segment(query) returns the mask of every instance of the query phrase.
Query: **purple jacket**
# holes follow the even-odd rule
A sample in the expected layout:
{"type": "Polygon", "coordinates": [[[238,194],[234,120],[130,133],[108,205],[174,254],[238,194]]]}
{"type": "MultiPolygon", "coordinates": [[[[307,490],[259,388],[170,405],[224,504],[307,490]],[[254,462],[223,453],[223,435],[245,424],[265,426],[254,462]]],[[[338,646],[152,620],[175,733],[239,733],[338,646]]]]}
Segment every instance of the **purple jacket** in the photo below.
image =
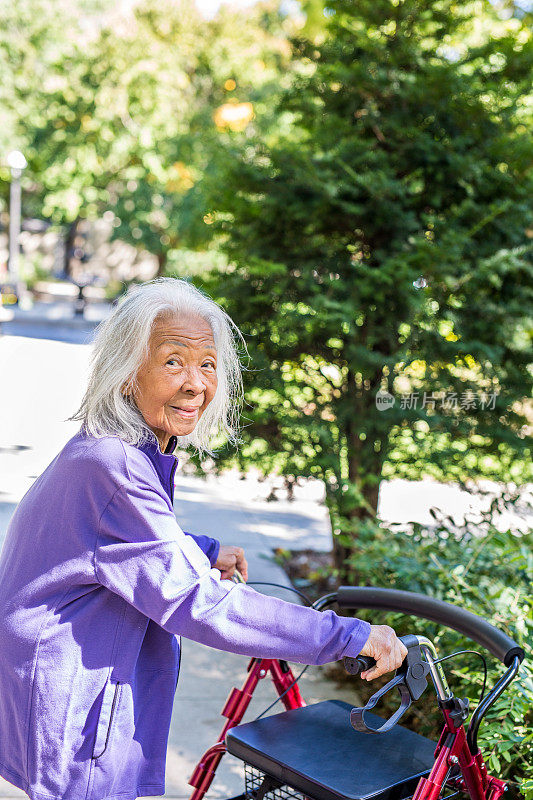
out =
{"type": "Polygon", "coordinates": [[[251,587],[220,578],[220,571],[212,567],[217,558],[218,542],[208,537],[194,537],[181,531],[173,511],[173,481],[177,458],[161,452],[156,442],[133,447],[117,437],[93,438],[80,431],[65,446],[22,498],[13,516],[0,557],[0,774],[35,800],[133,800],[140,796],[164,794],[166,749],[179,667],[179,635],[213,647],[250,656],[282,658],[302,663],[320,664],[360,653],[371,629],[367,622],[316,611],[255,592],[251,587]]]}

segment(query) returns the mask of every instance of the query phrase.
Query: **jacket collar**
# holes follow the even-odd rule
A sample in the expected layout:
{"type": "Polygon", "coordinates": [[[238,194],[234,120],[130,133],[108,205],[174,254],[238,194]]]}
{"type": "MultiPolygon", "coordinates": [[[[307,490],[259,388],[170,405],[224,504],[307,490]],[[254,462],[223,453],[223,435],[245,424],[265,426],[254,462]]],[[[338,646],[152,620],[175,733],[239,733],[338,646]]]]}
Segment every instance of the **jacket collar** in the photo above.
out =
{"type": "Polygon", "coordinates": [[[172,477],[178,458],[171,453],[177,445],[177,436],[171,436],[164,453],[161,449],[154,435],[153,439],[143,441],[136,446],[149,457],[155,468],[162,484],[171,499],[173,494],[172,477]]]}

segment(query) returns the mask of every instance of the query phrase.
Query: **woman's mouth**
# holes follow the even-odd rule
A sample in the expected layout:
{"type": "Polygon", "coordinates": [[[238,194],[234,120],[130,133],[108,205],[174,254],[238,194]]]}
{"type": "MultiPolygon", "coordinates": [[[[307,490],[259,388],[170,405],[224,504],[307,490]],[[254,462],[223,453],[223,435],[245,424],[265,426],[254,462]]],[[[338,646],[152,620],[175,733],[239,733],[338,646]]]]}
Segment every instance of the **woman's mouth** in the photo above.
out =
{"type": "Polygon", "coordinates": [[[198,408],[191,409],[187,409],[176,407],[171,407],[174,411],[185,418],[191,418],[195,417],[198,413],[198,408]]]}

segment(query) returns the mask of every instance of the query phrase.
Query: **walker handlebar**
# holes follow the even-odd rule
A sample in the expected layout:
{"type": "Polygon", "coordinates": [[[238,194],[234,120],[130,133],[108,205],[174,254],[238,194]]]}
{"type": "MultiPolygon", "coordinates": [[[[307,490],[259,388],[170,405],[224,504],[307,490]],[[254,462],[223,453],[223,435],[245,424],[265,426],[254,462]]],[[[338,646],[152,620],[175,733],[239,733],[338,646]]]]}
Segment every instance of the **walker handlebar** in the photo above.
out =
{"type": "Polygon", "coordinates": [[[341,586],[337,592],[338,607],[356,609],[381,609],[403,613],[442,624],[457,631],[483,646],[507,666],[511,665],[516,656],[521,662],[524,658],[524,650],[503,632],[475,614],[450,603],[418,593],[400,590],[372,587],[359,587],[341,586]]]}
{"type": "Polygon", "coordinates": [[[358,655],[357,657],[344,657],[343,660],[344,666],[349,675],[356,676],[366,670],[373,668],[376,664],[375,659],[369,656],[358,655]]]}

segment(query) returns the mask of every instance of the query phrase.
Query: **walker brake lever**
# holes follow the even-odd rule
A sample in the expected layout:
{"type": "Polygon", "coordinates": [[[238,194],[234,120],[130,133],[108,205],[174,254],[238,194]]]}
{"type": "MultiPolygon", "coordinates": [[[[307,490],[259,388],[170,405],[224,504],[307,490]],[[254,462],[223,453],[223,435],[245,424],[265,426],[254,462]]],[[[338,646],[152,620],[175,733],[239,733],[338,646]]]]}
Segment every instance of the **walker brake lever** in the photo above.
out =
{"type": "Polygon", "coordinates": [[[350,715],[350,721],[353,728],[359,732],[375,734],[388,732],[398,721],[410,706],[413,700],[419,700],[427,685],[427,676],[429,672],[429,664],[423,660],[417,636],[407,635],[400,638],[408,651],[403,663],[396,671],[394,677],[368,700],[367,704],[362,708],[352,708],[350,715]],[[365,712],[375,707],[381,698],[393,688],[398,690],[401,700],[400,705],[396,712],[377,729],[367,726],[365,719],[365,712]]]}

